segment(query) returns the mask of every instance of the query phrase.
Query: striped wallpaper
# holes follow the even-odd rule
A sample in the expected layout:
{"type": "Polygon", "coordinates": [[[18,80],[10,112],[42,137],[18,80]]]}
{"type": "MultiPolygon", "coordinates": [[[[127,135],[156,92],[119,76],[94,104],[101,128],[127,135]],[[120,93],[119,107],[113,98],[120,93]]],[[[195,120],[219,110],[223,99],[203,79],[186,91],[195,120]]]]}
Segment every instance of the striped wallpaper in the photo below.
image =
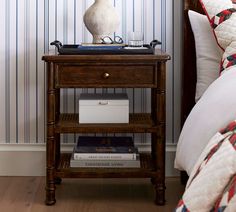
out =
{"type": "MultiPolygon", "coordinates": [[[[2,103],[0,106],[0,143],[44,143],[45,141],[45,72],[45,66],[41,59],[42,55],[55,48],[50,46],[50,42],[56,39],[64,43],[72,43],[89,42],[93,39],[83,24],[83,15],[85,11],[94,1],[92,0],[0,0],[1,4],[0,11],[0,24],[1,28],[0,39],[0,62],[1,66],[0,87],[0,96],[2,103]]],[[[167,142],[176,142],[179,133],[180,81],[180,38],[181,33],[180,29],[181,17],[181,0],[109,0],[115,6],[120,15],[121,23],[115,34],[121,36],[127,41],[127,32],[135,30],[142,30],[144,34],[145,43],[149,43],[154,38],[161,40],[162,42],[161,48],[172,56],[172,60],[168,62],[167,69],[167,142]]],[[[78,108],[77,99],[80,92],[115,92],[124,91],[125,89],[64,89],[61,93],[61,111],[77,112],[78,108]]],[[[150,90],[146,89],[126,89],[131,100],[130,110],[136,112],[141,112],[150,111],[150,90]]],[[[63,142],[74,142],[74,135],[63,135],[63,142]]],[[[138,135],[142,142],[145,142],[147,136],[142,136],[138,135]]]]}

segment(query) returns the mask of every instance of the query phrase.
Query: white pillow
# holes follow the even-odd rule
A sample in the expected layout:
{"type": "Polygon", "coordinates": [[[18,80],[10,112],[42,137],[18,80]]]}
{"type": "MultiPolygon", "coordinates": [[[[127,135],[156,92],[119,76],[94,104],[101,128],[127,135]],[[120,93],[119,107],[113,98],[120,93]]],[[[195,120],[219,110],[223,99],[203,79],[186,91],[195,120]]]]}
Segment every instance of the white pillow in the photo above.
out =
{"type": "Polygon", "coordinates": [[[196,50],[197,72],[197,76],[196,93],[195,97],[196,103],[208,87],[214,80],[218,78],[220,71],[220,64],[223,52],[219,47],[216,42],[216,40],[213,33],[208,20],[206,16],[190,10],[188,13],[192,29],[194,35],[196,50]]]}
{"type": "Polygon", "coordinates": [[[186,170],[188,174],[190,174],[194,165],[199,157],[202,151],[212,137],[218,131],[224,127],[232,121],[236,119],[236,66],[233,67],[215,80],[209,87],[200,99],[193,108],[191,112],[186,120],[180,135],[177,145],[176,155],[175,162],[175,168],[182,170],[186,170]]]}

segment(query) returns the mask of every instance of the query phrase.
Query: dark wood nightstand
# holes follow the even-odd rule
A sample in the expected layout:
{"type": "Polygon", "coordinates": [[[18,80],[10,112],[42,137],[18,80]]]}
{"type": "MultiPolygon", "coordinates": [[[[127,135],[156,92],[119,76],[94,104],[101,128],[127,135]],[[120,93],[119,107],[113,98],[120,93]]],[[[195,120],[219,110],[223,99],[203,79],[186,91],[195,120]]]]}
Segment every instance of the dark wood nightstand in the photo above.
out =
{"type": "Polygon", "coordinates": [[[63,178],[150,178],[156,190],[156,197],[155,202],[159,205],[165,204],[165,120],[166,108],[165,100],[166,62],[171,57],[157,49],[155,54],[149,55],[44,55],[42,59],[46,62],[47,68],[47,135],[46,150],[47,154],[46,167],[46,204],[51,205],[56,202],[55,195],[55,184],[63,178]],[[152,137],[152,149],[151,153],[140,154],[141,168],[70,168],[70,154],[61,153],[60,148],[60,133],[128,133],[151,133],[152,137]],[[78,119],[79,114],[60,114],[60,88],[151,88],[151,114],[142,114],[138,113],[130,114],[130,120],[128,124],[79,124],[78,119]]]}

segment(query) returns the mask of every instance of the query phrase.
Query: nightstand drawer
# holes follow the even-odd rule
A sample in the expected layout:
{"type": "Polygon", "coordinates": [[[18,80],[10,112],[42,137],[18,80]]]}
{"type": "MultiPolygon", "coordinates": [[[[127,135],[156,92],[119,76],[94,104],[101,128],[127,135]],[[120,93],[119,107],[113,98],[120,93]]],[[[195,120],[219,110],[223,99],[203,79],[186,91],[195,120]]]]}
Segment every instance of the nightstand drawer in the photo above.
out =
{"type": "Polygon", "coordinates": [[[55,83],[56,87],[156,87],[156,76],[155,65],[94,65],[81,65],[83,66],[77,65],[58,65],[56,69],[55,78],[55,83]]]}

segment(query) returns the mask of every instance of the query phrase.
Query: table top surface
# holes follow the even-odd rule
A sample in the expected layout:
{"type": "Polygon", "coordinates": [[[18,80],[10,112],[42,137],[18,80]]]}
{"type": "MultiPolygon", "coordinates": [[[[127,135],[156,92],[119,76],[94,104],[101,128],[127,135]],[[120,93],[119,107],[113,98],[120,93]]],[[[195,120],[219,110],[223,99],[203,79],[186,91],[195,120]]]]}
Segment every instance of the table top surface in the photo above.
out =
{"type": "Polygon", "coordinates": [[[100,60],[107,61],[140,61],[144,60],[149,61],[147,60],[154,61],[165,61],[170,60],[170,55],[159,49],[155,49],[155,54],[135,55],[124,55],[126,54],[118,55],[59,55],[56,50],[51,51],[47,54],[43,55],[42,59],[46,62],[67,62],[86,61],[90,60],[93,61],[102,61],[100,60]]]}

